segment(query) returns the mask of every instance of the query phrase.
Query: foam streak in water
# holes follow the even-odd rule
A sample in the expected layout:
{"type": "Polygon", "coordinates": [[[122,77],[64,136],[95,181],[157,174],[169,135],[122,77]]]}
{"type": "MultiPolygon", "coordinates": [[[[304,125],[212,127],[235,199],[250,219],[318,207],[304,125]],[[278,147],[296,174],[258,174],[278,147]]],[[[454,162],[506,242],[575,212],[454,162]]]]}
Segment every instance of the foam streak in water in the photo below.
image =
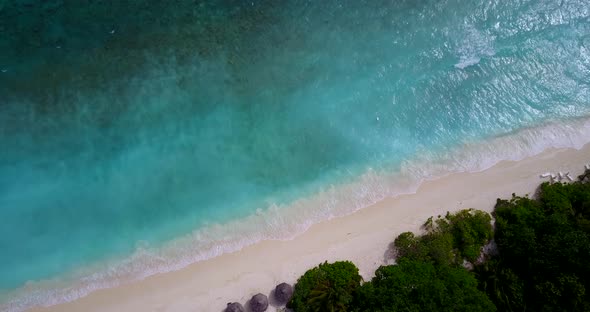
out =
{"type": "Polygon", "coordinates": [[[213,224],[170,242],[159,248],[140,244],[132,256],[124,259],[116,259],[80,270],[64,280],[49,280],[42,282],[32,282],[10,295],[8,302],[0,306],[1,311],[21,311],[36,305],[46,306],[74,300],[98,289],[112,287],[155,274],[181,269],[189,264],[239,250],[262,240],[286,240],[291,239],[308,229],[312,224],[349,214],[386,198],[415,192],[424,180],[430,180],[457,172],[469,172],[485,170],[502,160],[518,160],[535,155],[548,148],[580,148],[590,141],[590,119],[585,118],[566,123],[550,123],[544,126],[527,129],[511,134],[493,138],[488,141],[467,143],[461,148],[443,154],[427,153],[418,158],[405,162],[401,168],[395,172],[369,170],[353,182],[324,188],[311,197],[300,199],[287,206],[271,204],[264,209],[243,219],[223,224],[213,224]]]}

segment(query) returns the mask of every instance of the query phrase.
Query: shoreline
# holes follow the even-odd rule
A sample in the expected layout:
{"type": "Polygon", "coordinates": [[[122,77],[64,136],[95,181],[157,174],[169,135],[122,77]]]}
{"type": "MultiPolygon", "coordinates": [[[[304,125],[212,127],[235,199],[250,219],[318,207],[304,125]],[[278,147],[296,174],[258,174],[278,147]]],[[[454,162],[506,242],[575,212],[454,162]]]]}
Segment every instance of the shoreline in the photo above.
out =
{"type": "Polygon", "coordinates": [[[560,149],[550,148],[537,155],[517,161],[502,161],[488,169],[477,172],[454,173],[437,179],[424,181],[415,193],[388,198],[348,215],[311,225],[308,230],[291,240],[266,240],[246,247],[241,250],[191,264],[180,270],[152,275],[142,280],[95,291],[77,300],[48,307],[30,309],[30,311],[110,311],[131,310],[185,311],[197,309],[201,311],[222,311],[227,302],[236,301],[244,303],[254,294],[260,292],[267,294],[280,282],[292,283],[307,270],[324,261],[350,260],[357,265],[362,275],[367,281],[379,265],[384,264],[388,246],[399,233],[406,231],[418,231],[421,224],[429,217],[466,208],[472,208],[492,212],[496,198],[509,198],[513,192],[519,195],[532,194],[543,180],[538,177],[543,172],[570,171],[576,178],[584,169],[584,165],[590,161],[590,143],[578,150],[571,148],[560,149]]]}
{"type": "Polygon", "coordinates": [[[66,274],[45,280],[28,281],[23,287],[0,294],[0,311],[21,312],[37,306],[51,306],[77,300],[97,290],[113,288],[143,280],[149,276],[181,270],[195,263],[217,258],[222,255],[237,252],[248,246],[269,240],[288,241],[304,233],[313,225],[352,214],[388,198],[397,198],[402,195],[415,194],[423,183],[440,179],[455,174],[469,172],[481,172],[504,160],[517,161],[540,154],[545,150],[568,148],[581,149],[590,137],[590,115],[573,119],[566,123],[552,122],[493,137],[486,141],[472,141],[445,152],[425,151],[401,163],[399,169],[385,170],[366,168],[364,173],[351,181],[332,184],[316,185],[314,195],[303,196],[292,202],[283,204],[270,201],[267,207],[261,207],[245,218],[234,219],[226,223],[214,223],[175,238],[160,247],[137,242],[135,251],[131,255],[94,262],[66,274]]]}

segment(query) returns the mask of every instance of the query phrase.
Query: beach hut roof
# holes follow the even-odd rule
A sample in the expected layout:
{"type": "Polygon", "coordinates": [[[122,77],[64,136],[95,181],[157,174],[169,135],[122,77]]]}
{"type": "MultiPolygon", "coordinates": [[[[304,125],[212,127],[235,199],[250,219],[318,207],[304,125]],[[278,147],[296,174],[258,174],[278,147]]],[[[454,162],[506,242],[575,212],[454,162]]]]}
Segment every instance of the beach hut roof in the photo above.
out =
{"type": "Polygon", "coordinates": [[[243,306],[239,303],[238,302],[234,302],[232,303],[228,303],[226,308],[225,311],[226,312],[245,312],[245,310],[243,306]]]}
{"type": "Polygon", "coordinates": [[[290,284],[284,283],[280,283],[282,284],[277,285],[275,289],[275,294],[274,294],[276,301],[282,304],[284,304],[288,302],[291,298],[293,294],[293,288],[290,284]]]}
{"type": "Polygon", "coordinates": [[[266,311],[269,305],[269,302],[267,296],[263,294],[260,293],[253,296],[250,301],[250,308],[252,312],[262,312],[266,311]]]}

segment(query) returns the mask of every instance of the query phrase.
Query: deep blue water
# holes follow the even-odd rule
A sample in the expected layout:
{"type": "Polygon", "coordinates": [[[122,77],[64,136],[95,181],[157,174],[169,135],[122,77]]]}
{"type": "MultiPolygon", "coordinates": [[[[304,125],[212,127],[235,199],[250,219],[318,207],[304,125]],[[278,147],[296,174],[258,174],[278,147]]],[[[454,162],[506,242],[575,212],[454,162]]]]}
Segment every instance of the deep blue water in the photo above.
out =
{"type": "MultiPolygon", "coordinates": [[[[0,292],[9,292],[28,282],[55,278],[97,262],[129,257],[141,245],[156,247],[194,231],[256,214],[273,204],[289,206],[295,199],[312,196],[322,189],[351,182],[371,168],[380,172],[395,172],[423,154],[444,155],[471,142],[479,142],[550,122],[564,123],[590,114],[590,2],[579,0],[549,1],[461,1],[457,0],[359,1],[177,1],[174,5],[159,1],[68,1],[0,0],[0,292]]],[[[542,144],[560,144],[560,136],[549,136],[542,144]]]]}

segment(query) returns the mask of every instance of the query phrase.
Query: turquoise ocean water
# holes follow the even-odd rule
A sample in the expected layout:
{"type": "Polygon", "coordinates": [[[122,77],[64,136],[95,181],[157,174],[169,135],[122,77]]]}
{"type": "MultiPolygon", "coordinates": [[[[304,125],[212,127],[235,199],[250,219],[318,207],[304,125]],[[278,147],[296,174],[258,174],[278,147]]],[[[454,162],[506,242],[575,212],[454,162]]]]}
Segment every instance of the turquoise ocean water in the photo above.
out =
{"type": "Polygon", "coordinates": [[[0,311],[19,311],[38,304],[53,304],[77,298],[93,290],[171,270],[269,238],[290,239],[315,222],[354,211],[387,196],[413,191],[422,180],[457,171],[482,170],[503,159],[519,159],[551,147],[580,147],[590,139],[590,2],[582,0],[544,1],[375,0],[275,1],[111,1],[1,0],[0,9],[0,311]]]}

